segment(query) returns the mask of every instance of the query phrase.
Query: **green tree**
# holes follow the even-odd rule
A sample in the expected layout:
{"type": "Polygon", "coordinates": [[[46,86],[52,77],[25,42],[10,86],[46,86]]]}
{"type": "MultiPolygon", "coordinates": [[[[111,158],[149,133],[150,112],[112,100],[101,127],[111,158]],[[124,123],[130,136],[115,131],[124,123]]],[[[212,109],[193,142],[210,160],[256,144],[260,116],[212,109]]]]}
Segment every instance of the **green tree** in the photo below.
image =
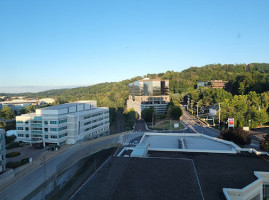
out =
{"type": "Polygon", "coordinates": [[[238,90],[241,95],[244,95],[245,91],[245,84],[242,82],[240,82],[238,90]]]}
{"type": "Polygon", "coordinates": [[[248,133],[241,128],[237,128],[235,129],[230,129],[222,130],[220,134],[219,138],[226,140],[231,141],[237,144],[242,145],[250,144],[250,139],[248,133]]]}
{"type": "Polygon", "coordinates": [[[0,117],[4,119],[4,120],[8,120],[13,119],[15,118],[15,114],[14,113],[11,109],[10,107],[6,106],[4,106],[2,110],[0,112],[0,117]]]}
{"type": "Polygon", "coordinates": [[[154,108],[152,107],[149,108],[147,108],[142,111],[141,115],[143,119],[147,122],[151,122],[153,117],[153,121],[157,120],[156,119],[156,112],[154,108]]]}
{"type": "Polygon", "coordinates": [[[180,119],[180,117],[181,117],[183,113],[182,109],[178,106],[170,106],[169,109],[169,113],[168,111],[169,115],[168,117],[176,120],[180,119]]]}
{"type": "Polygon", "coordinates": [[[31,113],[36,112],[34,111],[38,108],[37,107],[36,105],[30,105],[25,108],[26,112],[27,113],[31,113]]]}
{"type": "Polygon", "coordinates": [[[137,118],[137,114],[134,109],[130,109],[125,111],[124,110],[123,115],[125,119],[125,126],[126,130],[132,130],[134,126],[135,122],[137,118]]]}
{"type": "Polygon", "coordinates": [[[269,134],[268,134],[265,136],[264,137],[261,141],[260,146],[261,150],[269,152],[269,134]]]}

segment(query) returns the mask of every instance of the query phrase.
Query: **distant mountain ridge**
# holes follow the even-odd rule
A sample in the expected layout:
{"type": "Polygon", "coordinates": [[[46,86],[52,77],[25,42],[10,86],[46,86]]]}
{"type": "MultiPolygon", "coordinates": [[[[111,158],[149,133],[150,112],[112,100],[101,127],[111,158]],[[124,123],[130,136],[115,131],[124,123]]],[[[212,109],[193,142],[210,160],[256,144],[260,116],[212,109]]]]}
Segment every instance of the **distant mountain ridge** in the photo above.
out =
{"type": "Polygon", "coordinates": [[[42,92],[50,90],[69,89],[78,87],[82,87],[80,86],[0,86],[0,93],[9,93],[13,94],[22,93],[35,93],[42,92]]]}

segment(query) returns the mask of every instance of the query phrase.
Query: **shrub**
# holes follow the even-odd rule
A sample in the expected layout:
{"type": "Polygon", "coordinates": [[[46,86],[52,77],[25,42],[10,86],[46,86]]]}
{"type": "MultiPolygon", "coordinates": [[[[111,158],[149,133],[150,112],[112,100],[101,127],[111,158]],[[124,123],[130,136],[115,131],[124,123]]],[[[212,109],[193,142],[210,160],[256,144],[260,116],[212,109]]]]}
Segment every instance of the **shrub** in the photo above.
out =
{"type": "Polygon", "coordinates": [[[260,148],[261,150],[269,152],[269,134],[268,134],[265,136],[264,137],[261,141],[260,144],[260,148]]]}
{"type": "Polygon", "coordinates": [[[10,149],[14,148],[21,147],[21,144],[18,142],[13,142],[9,144],[6,148],[6,149],[10,149]]]}
{"type": "Polygon", "coordinates": [[[15,157],[20,155],[22,153],[18,152],[12,152],[7,154],[6,153],[6,158],[15,157]]]}
{"type": "Polygon", "coordinates": [[[241,128],[238,128],[234,129],[230,129],[222,130],[220,134],[219,138],[222,139],[226,140],[231,141],[239,145],[243,145],[250,144],[250,141],[249,134],[241,128]]]}
{"type": "Polygon", "coordinates": [[[13,141],[17,138],[16,137],[15,135],[10,135],[12,136],[6,136],[6,144],[11,144],[9,143],[15,142],[13,141]]]}
{"type": "Polygon", "coordinates": [[[166,117],[166,115],[164,114],[160,114],[159,118],[161,119],[165,119],[166,117]]]}
{"type": "Polygon", "coordinates": [[[22,161],[14,162],[10,162],[6,163],[6,167],[9,168],[15,169],[16,168],[28,163],[29,162],[29,158],[25,158],[25,159],[20,160],[22,161]]]}

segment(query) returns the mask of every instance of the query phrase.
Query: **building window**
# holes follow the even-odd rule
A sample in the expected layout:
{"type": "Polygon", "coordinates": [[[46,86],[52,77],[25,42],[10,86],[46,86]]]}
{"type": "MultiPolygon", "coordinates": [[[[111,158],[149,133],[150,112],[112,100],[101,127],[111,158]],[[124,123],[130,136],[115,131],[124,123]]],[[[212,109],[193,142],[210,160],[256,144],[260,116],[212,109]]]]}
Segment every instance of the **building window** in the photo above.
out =
{"type": "Polygon", "coordinates": [[[24,135],[22,134],[18,134],[18,137],[24,137],[24,135]]]}
{"type": "Polygon", "coordinates": [[[25,130],[28,131],[29,131],[29,127],[25,127],[25,130]]]}
{"type": "Polygon", "coordinates": [[[50,137],[53,139],[57,139],[58,138],[57,135],[51,135],[50,137]]]}
{"type": "Polygon", "coordinates": [[[32,123],[35,123],[42,124],[42,121],[32,121],[32,123]]]}
{"type": "Polygon", "coordinates": [[[67,128],[67,126],[63,127],[61,127],[60,126],[59,131],[66,130],[67,128]]]}
{"type": "Polygon", "coordinates": [[[16,121],[16,123],[23,123],[23,121],[16,121]]]}
{"type": "Polygon", "coordinates": [[[45,139],[48,139],[48,135],[45,135],[45,139]]]}
{"type": "Polygon", "coordinates": [[[48,128],[44,128],[44,131],[47,132],[48,132],[48,128]]]}
{"type": "Polygon", "coordinates": [[[48,125],[48,121],[44,121],[44,124],[47,125],[48,125]]]}
{"type": "Polygon", "coordinates": [[[50,131],[58,131],[57,128],[50,128],[50,131]]]}
{"type": "Polygon", "coordinates": [[[59,124],[66,123],[67,121],[67,119],[61,119],[63,120],[59,120],[59,124]]]}
{"type": "Polygon", "coordinates": [[[32,128],[32,130],[39,130],[39,131],[43,129],[41,128],[32,128]]]}
{"type": "Polygon", "coordinates": [[[26,134],[27,139],[29,136],[29,134],[26,134]]]}
{"type": "Polygon", "coordinates": [[[57,121],[50,121],[50,124],[57,124],[57,121]]]}
{"type": "Polygon", "coordinates": [[[17,130],[24,130],[23,127],[17,127],[17,130]]]}

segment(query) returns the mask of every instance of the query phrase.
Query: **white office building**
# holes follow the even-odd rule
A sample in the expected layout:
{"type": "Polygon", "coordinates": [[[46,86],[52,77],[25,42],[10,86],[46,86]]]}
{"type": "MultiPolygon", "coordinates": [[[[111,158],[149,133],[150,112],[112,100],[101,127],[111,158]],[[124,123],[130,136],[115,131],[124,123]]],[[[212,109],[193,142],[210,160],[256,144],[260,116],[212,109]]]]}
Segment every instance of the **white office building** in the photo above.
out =
{"type": "Polygon", "coordinates": [[[20,141],[32,144],[39,143],[43,143],[44,147],[47,144],[56,144],[60,145],[65,144],[73,144],[79,141],[86,139],[91,139],[99,137],[105,135],[109,135],[109,109],[106,107],[97,107],[95,99],[90,101],[81,101],[43,108],[44,109],[37,109],[35,113],[21,115],[16,117],[16,124],[18,137],[18,141],[20,141]]]}

